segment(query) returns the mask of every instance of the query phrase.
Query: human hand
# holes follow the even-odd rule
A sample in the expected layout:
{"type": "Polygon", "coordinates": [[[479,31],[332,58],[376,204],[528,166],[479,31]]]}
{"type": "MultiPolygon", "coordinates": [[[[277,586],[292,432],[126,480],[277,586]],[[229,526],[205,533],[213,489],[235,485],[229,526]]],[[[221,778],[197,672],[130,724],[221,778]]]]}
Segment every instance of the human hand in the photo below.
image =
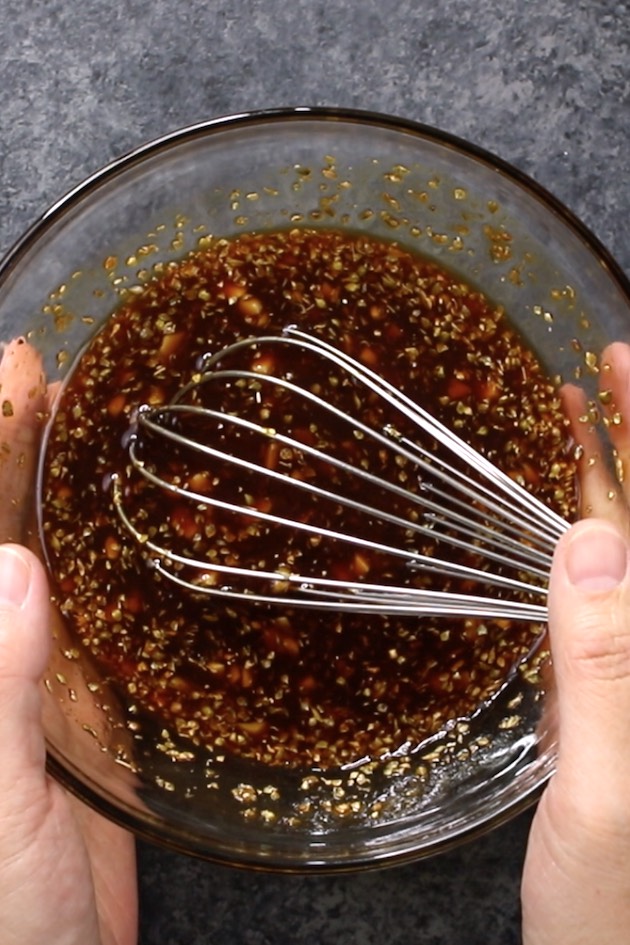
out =
{"type": "Polygon", "coordinates": [[[3,496],[0,519],[0,587],[0,924],[3,945],[134,945],[137,939],[137,887],[134,842],[130,835],[71,797],[45,771],[45,745],[42,724],[42,690],[40,681],[46,667],[50,644],[50,607],[45,571],[36,556],[19,542],[27,541],[31,486],[42,414],[46,408],[46,389],[35,350],[21,341],[5,347],[0,367],[0,490],[3,496]]]}
{"type": "Polygon", "coordinates": [[[523,945],[619,945],[630,940],[630,634],[630,580],[627,542],[613,525],[600,519],[581,521],[561,539],[556,552],[550,588],[550,629],[557,702],[559,754],[556,771],[539,802],[530,835],[522,884],[523,945]]]}
{"type": "Polygon", "coordinates": [[[549,627],[554,679],[559,750],[557,768],[540,801],[531,829],[522,883],[523,945],[618,945],[630,941],[630,556],[628,518],[630,442],[630,347],[613,344],[602,357],[601,388],[609,405],[610,434],[616,454],[620,482],[612,478],[604,465],[599,438],[586,418],[585,405],[577,389],[568,391],[568,410],[576,442],[583,451],[580,478],[583,514],[600,516],[578,522],[559,542],[554,558],[549,591],[549,627]]]}

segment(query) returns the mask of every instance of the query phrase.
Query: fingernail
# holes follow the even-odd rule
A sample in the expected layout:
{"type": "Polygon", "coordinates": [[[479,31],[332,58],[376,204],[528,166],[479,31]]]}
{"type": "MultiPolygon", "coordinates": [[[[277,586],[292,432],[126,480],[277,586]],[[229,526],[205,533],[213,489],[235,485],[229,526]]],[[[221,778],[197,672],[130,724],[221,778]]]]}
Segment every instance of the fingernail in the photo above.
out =
{"type": "Polygon", "coordinates": [[[29,589],[31,573],[29,565],[18,552],[8,546],[0,546],[0,605],[20,607],[26,598],[29,589]]]}
{"type": "Polygon", "coordinates": [[[626,575],[628,564],[628,551],[625,541],[613,528],[594,523],[590,527],[579,530],[569,542],[566,557],[566,569],[570,582],[575,586],[588,591],[606,591],[611,590],[622,582],[626,575]]]}

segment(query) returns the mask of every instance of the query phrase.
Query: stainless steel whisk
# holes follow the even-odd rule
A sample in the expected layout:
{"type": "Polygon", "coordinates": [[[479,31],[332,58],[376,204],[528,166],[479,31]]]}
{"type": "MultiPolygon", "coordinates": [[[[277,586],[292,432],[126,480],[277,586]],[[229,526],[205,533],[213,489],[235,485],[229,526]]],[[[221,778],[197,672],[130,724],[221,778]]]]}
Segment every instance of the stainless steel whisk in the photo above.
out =
{"type": "Polygon", "coordinates": [[[113,476],[113,499],[119,518],[158,573],[191,593],[248,602],[371,614],[546,620],[546,589],[554,546],[569,524],[370,367],[318,337],[290,325],[280,335],[246,338],[204,358],[197,375],[165,406],[141,407],[128,440],[129,479],[113,476]],[[413,489],[334,451],[268,419],[268,405],[274,398],[287,399],[305,412],[328,417],[338,439],[367,443],[394,468],[413,470],[413,489]],[[268,528],[286,528],[287,543],[300,533],[311,548],[330,541],[368,564],[356,579],[301,568],[299,557],[289,566],[267,562],[268,528]],[[129,485],[139,477],[144,490],[158,490],[158,505],[166,499],[189,511],[194,524],[189,546],[169,547],[170,528],[148,527],[140,512],[129,508],[129,485]],[[318,385],[302,386],[289,369],[276,374],[265,366],[265,356],[281,349],[298,359],[313,358],[323,374],[348,387],[359,417],[338,406],[318,385]],[[247,488],[238,486],[242,477],[274,487],[299,509],[307,503],[309,515],[287,515],[252,500],[247,488]],[[260,536],[260,555],[240,562],[232,553],[243,521],[260,536]],[[402,563],[405,579],[368,581],[370,556],[402,563]],[[277,454],[293,457],[286,470],[247,454],[241,444],[251,436],[277,454]],[[232,543],[219,550],[213,542],[215,515],[234,516],[232,543]],[[314,517],[321,505],[362,524],[353,534],[314,517]],[[255,404],[259,415],[253,419],[225,406],[224,394],[227,390],[255,404]],[[382,404],[389,419],[378,429],[365,421],[362,404],[382,404]],[[215,489],[223,476],[233,480],[235,496],[227,498],[215,489]],[[209,424],[221,432],[221,443],[211,443],[203,432],[209,424]],[[224,366],[243,356],[249,359],[250,368],[224,366]],[[391,509],[371,501],[376,495],[392,499],[391,509]],[[350,493],[334,486],[339,478],[354,484],[350,493]],[[313,481],[313,467],[324,471],[321,481],[313,481]],[[301,476],[300,464],[308,466],[309,476],[301,476]],[[392,532],[401,536],[400,542],[386,539],[392,532]],[[185,476],[187,463],[197,473],[185,476]]]}

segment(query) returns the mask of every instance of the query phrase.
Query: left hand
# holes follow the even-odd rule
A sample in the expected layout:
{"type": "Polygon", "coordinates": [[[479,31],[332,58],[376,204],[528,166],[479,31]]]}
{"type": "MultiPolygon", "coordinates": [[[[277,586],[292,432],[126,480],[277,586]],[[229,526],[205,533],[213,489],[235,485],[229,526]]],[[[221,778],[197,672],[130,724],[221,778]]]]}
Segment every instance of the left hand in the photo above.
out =
{"type": "Polygon", "coordinates": [[[134,838],[79,802],[48,776],[45,767],[46,750],[42,722],[42,676],[46,668],[50,646],[50,602],[45,570],[36,556],[22,544],[29,535],[35,462],[47,396],[40,360],[33,348],[21,340],[6,345],[0,364],[0,486],[2,501],[0,515],[0,589],[0,926],[3,945],[134,945],[137,941],[137,886],[134,838]]]}

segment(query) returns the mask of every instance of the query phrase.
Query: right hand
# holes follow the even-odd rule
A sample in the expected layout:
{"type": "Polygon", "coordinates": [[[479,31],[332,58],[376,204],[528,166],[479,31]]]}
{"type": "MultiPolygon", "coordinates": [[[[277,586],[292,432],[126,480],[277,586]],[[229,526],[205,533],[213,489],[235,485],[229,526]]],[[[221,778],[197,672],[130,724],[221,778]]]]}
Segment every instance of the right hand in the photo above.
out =
{"type": "Polygon", "coordinates": [[[616,455],[618,479],[611,477],[597,430],[588,420],[588,406],[580,389],[568,386],[563,394],[575,441],[583,453],[579,463],[582,520],[572,527],[559,542],[554,556],[549,593],[549,631],[555,687],[558,745],[557,769],[543,794],[531,828],[522,883],[523,945],[620,945],[630,942],[630,381],[630,346],[614,343],[602,355],[600,373],[601,402],[608,404],[609,433],[616,455]]]}

